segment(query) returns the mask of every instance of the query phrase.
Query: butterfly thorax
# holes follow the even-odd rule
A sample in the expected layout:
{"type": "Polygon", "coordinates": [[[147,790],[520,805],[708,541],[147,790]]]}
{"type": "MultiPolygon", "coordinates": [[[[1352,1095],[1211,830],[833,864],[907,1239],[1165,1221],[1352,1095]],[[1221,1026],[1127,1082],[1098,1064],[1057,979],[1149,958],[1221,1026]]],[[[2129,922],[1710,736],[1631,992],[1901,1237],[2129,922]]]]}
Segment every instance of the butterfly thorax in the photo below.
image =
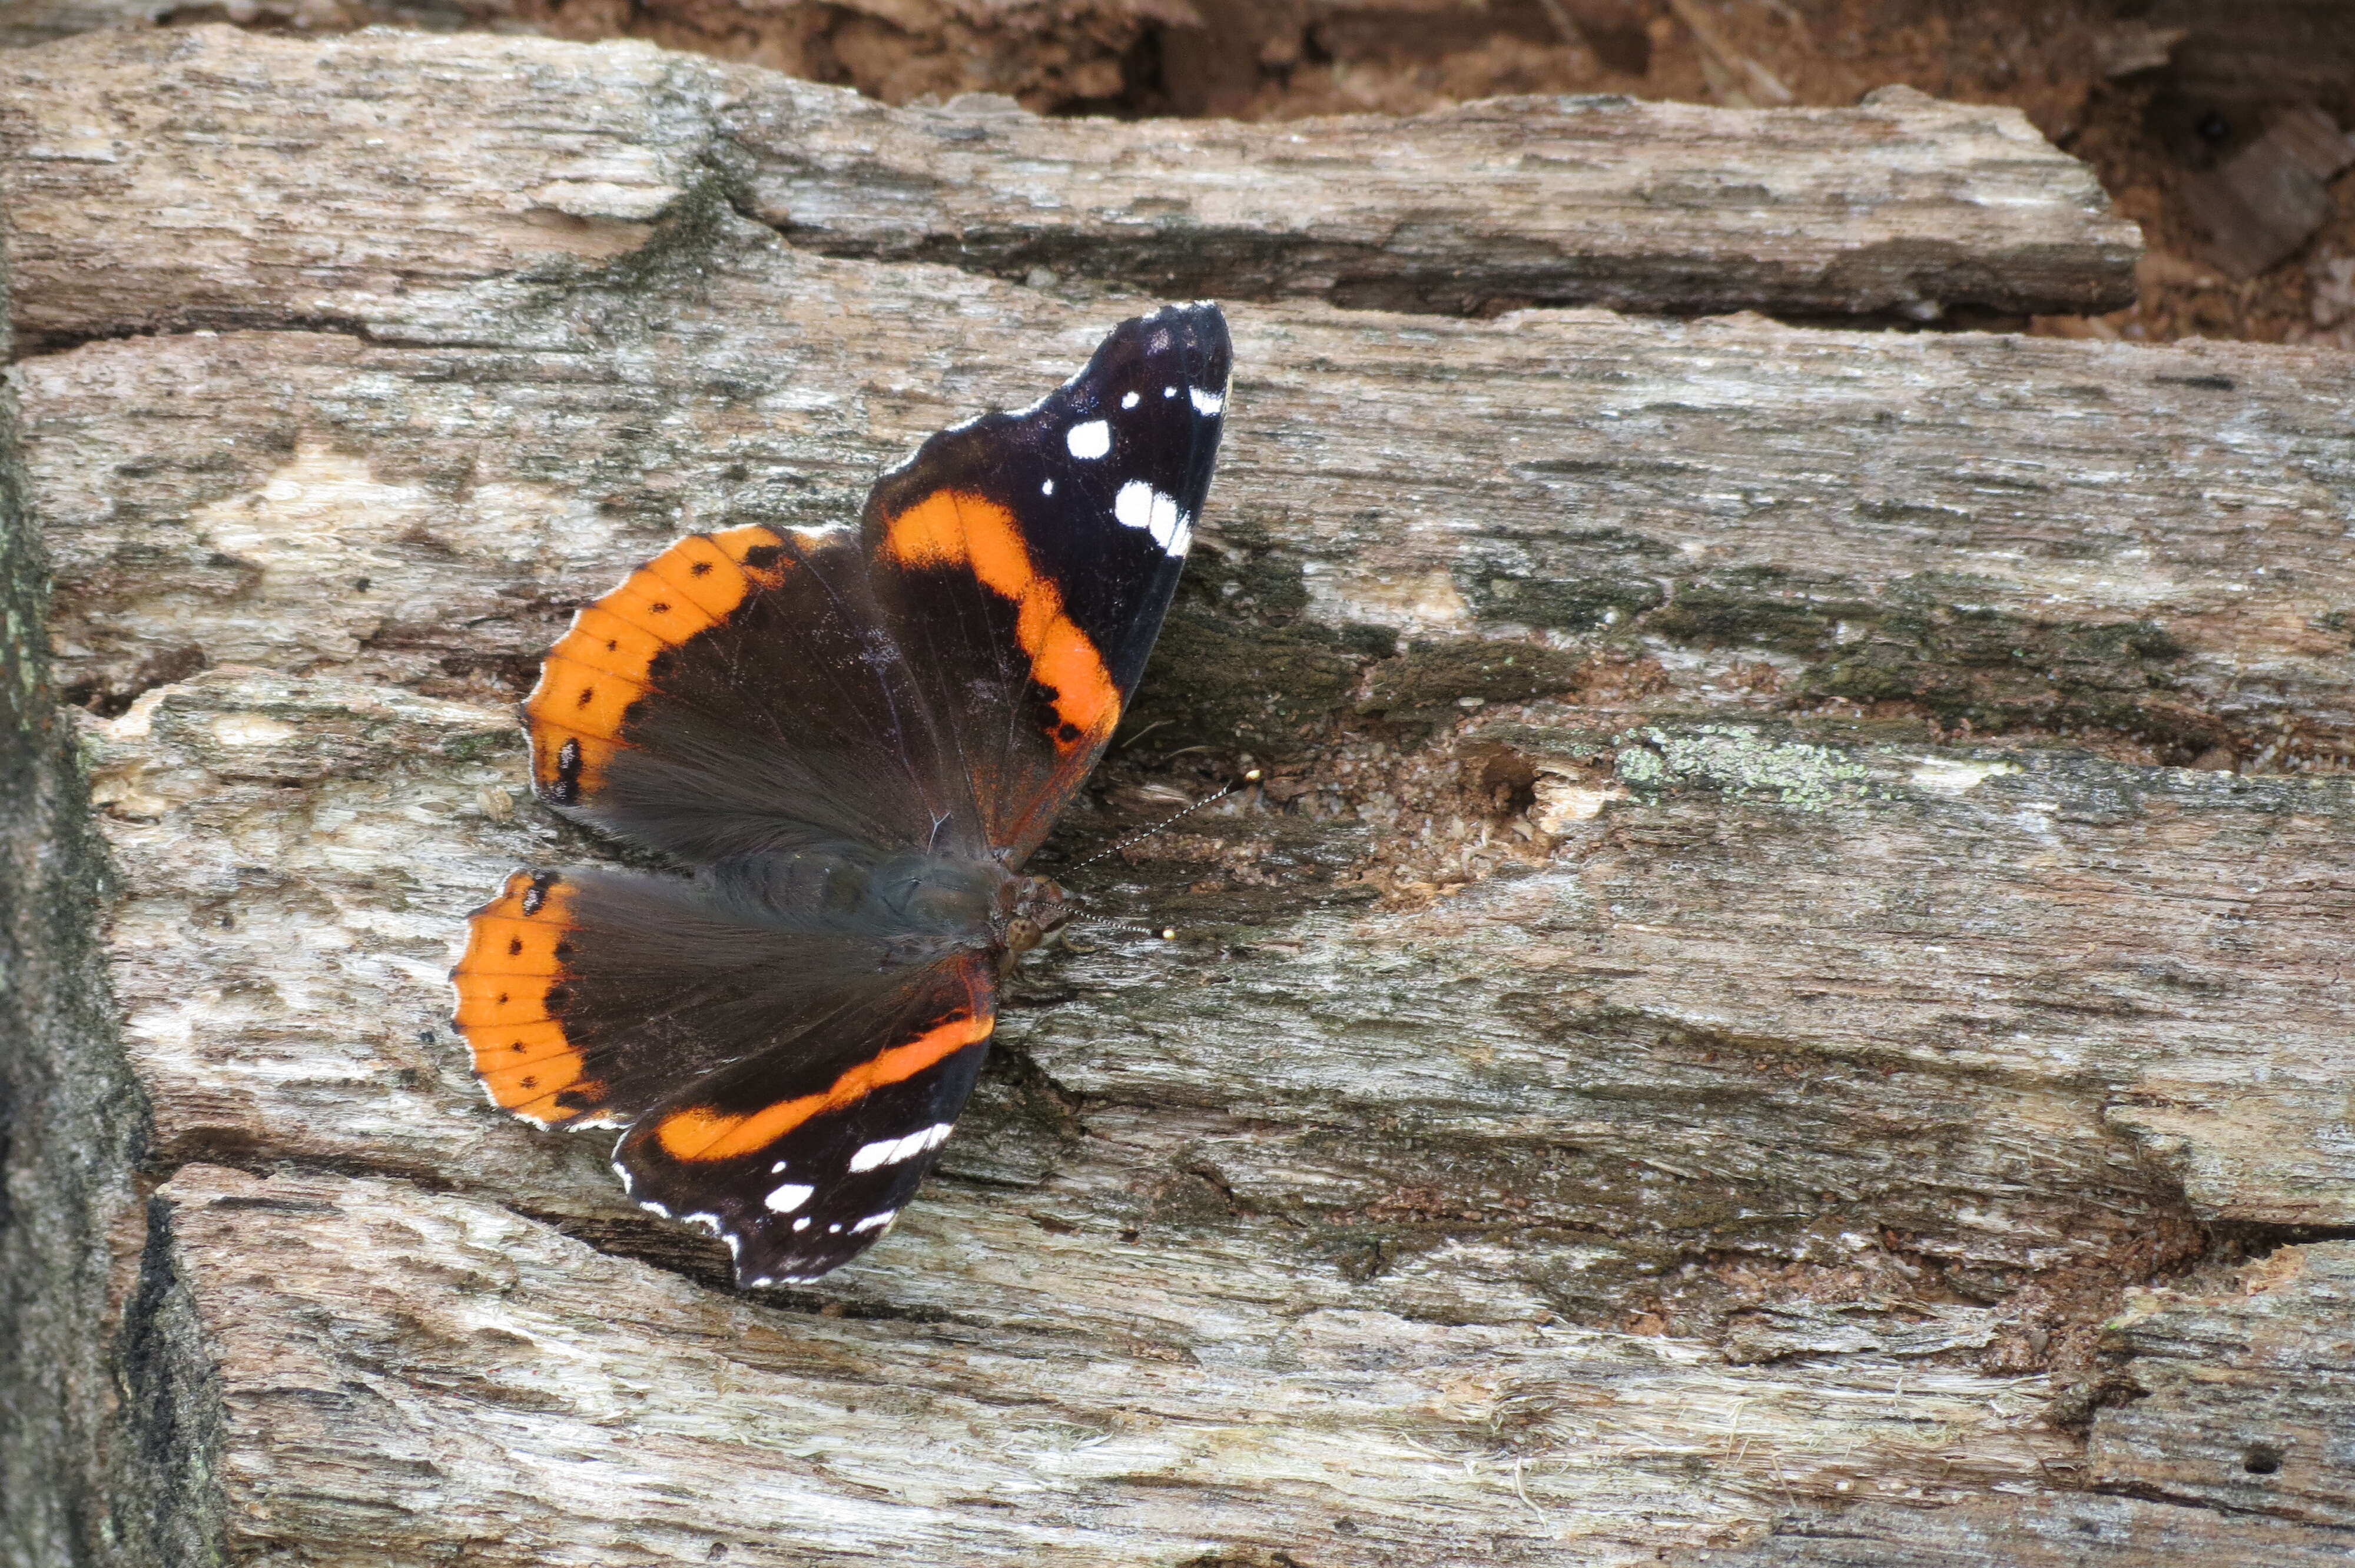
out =
{"type": "Polygon", "coordinates": [[[706,869],[700,878],[718,898],[742,917],[763,924],[875,940],[883,967],[931,962],[954,950],[984,951],[996,958],[1001,973],[1058,930],[1071,916],[1068,896],[1050,879],[1014,873],[997,860],[913,851],[887,852],[847,841],[731,856],[706,869]]]}

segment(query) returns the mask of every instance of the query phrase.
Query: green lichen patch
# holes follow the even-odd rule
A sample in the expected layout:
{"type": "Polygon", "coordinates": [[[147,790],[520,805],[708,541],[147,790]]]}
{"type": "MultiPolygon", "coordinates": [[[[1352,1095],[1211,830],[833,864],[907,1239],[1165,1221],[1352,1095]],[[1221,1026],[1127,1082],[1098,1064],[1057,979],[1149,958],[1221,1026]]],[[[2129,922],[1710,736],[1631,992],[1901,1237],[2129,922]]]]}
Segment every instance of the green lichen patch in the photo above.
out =
{"type": "Polygon", "coordinates": [[[1295,754],[1335,715],[1345,709],[1369,650],[1352,647],[1341,633],[1312,624],[1273,629],[1226,621],[1189,606],[1178,606],[1165,623],[1152,664],[1122,726],[1124,739],[1147,735],[1156,749],[1199,745],[1273,759],[1295,754]]]}
{"type": "Polygon", "coordinates": [[[522,754],[527,748],[522,728],[518,726],[487,730],[453,732],[437,742],[434,748],[443,757],[457,763],[474,763],[522,754]]]}
{"type": "Polygon", "coordinates": [[[1834,699],[1861,705],[1902,703],[1920,708],[1945,726],[1984,734],[2021,729],[2120,735],[2155,747],[2165,762],[2187,763],[2210,748],[2232,744],[2226,724],[2176,696],[2174,670],[2188,652],[2162,625],[2147,620],[2049,623],[1982,608],[1916,601],[1878,618],[1853,641],[1806,672],[1795,685],[1803,699],[1834,699]]]}
{"type": "Polygon", "coordinates": [[[1608,761],[1615,753],[1620,744],[1614,732],[1582,726],[1553,726],[1517,722],[1479,725],[1465,733],[1466,747],[1478,750],[1493,747],[1528,757],[1583,764],[1608,761]]]}
{"type": "Polygon", "coordinates": [[[1278,549],[1263,526],[1233,518],[1199,539],[1137,697],[1123,721],[1118,745],[1125,746],[1148,734],[1157,751],[1199,746],[1228,752],[1248,751],[1264,761],[1295,755],[1346,709],[1364,664],[1395,652],[1395,635],[1379,627],[1347,625],[1337,628],[1308,620],[1305,575],[1297,556],[1278,549]]]}
{"type": "Polygon", "coordinates": [[[518,281],[562,291],[544,302],[553,306],[572,291],[623,296],[671,293],[706,270],[716,254],[728,243],[722,232],[735,218],[736,182],[714,169],[695,181],[660,214],[645,241],[608,260],[595,260],[561,255],[518,272],[518,281]]]}
{"type": "Polygon", "coordinates": [[[1864,765],[1832,748],[1779,737],[1753,728],[1722,725],[1705,725],[1677,731],[1649,725],[1629,734],[1617,756],[1615,776],[1639,798],[1696,789],[1714,789],[1733,800],[1764,800],[1801,810],[1819,810],[1873,799],[1878,793],[1864,765]]]}
{"type": "Polygon", "coordinates": [[[2232,740],[2224,722],[2179,697],[2177,672],[2190,651],[2164,626],[2147,619],[2086,621],[2044,620],[1979,603],[1988,585],[1945,577],[1917,577],[1870,595],[1842,579],[1804,576],[1771,567],[1746,567],[1679,582],[1668,604],[1642,618],[1641,630],[1696,647],[1770,650],[1812,662],[1784,688],[1795,707],[1830,702],[1884,708],[1902,705],[1945,729],[1984,734],[2025,731],[2119,736],[2156,748],[2162,762],[2186,763],[2232,740]]]}
{"type": "Polygon", "coordinates": [[[1516,577],[1491,571],[1460,576],[1458,585],[1476,614],[1485,620],[1503,620],[1573,632],[1596,632],[1620,625],[1665,603],[1666,590],[1657,579],[1632,576],[1593,577],[1566,580],[1516,577]]]}
{"type": "MultiPolygon", "coordinates": [[[[1268,523],[1246,516],[1222,516],[1214,530],[1206,526],[1197,536],[1179,588],[1178,603],[1269,628],[1287,626],[1296,622],[1309,603],[1305,573],[1298,556],[1282,546],[1268,523]]],[[[1274,520],[1280,526],[1285,520],[1280,513],[1274,520]]]]}

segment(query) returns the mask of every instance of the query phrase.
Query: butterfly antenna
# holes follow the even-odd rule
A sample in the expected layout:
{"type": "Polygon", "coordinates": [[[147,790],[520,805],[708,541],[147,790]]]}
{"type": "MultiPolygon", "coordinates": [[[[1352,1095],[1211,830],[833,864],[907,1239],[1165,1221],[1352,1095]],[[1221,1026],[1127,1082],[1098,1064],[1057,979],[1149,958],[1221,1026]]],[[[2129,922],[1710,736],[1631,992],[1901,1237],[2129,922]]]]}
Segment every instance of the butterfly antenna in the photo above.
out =
{"type": "Polygon", "coordinates": [[[1156,936],[1161,934],[1161,928],[1150,927],[1141,922],[1106,917],[1079,916],[1071,920],[1065,929],[1074,929],[1116,931],[1134,936],[1156,936]]]}
{"type": "Polygon", "coordinates": [[[1225,798],[1242,786],[1258,782],[1263,777],[1261,768],[1252,768],[1214,793],[1194,802],[1148,828],[1121,840],[1070,869],[1065,874],[1073,874],[1100,861],[1160,833],[1182,819],[1225,798]]]}

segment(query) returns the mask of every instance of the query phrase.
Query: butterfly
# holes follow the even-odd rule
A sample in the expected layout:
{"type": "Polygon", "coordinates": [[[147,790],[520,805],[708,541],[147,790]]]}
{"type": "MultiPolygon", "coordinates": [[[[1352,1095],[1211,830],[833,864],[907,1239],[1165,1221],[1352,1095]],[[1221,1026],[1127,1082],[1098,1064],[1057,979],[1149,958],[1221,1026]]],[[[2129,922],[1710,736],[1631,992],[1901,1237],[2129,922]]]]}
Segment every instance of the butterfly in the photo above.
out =
{"type": "Polygon", "coordinates": [[[984,1063],[1002,980],[1072,915],[1068,894],[1022,868],[1100,759],[1135,692],[1175,589],[1212,477],[1232,361],[1226,323],[1213,303],[1167,306],[1114,327],[1080,373],[1027,409],[986,415],[937,432],[873,486],[858,525],[818,532],[748,525],[681,539],[575,616],[523,707],[535,789],[549,806],[595,831],[668,858],[683,875],[604,868],[517,872],[470,920],[454,1016],[493,1104],[542,1127],[623,1128],[613,1161],[629,1195],[655,1213],[706,1225],[728,1242],[742,1287],[811,1283],[884,1235],[938,1158],[984,1063]]]}

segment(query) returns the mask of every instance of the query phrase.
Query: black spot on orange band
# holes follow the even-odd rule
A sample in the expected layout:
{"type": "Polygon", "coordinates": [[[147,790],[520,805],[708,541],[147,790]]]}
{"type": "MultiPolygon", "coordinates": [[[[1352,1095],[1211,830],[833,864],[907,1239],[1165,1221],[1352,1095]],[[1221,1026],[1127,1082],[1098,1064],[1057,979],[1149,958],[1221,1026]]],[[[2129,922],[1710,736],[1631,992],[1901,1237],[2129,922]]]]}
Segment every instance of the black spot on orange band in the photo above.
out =
{"type": "Polygon", "coordinates": [[[538,788],[558,804],[573,804],[594,795],[614,750],[627,747],[623,735],[631,708],[655,685],[667,652],[734,614],[748,595],[783,582],[783,541],[768,527],[753,526],[686,537],[634,572],[620,586],[579,612],[567,634],[551,649],[525,708],[538,788]]]}
{"type": "Polygon", "coordinates": [[[509,877],[499,897],[472,915],[467,949],[452,974],[458,999],[453,1023],[473,1050],[475,1074],[499,1107],[546,1125],[570,1121],[602,1104],[602,1086],[586,1075],[584,1059],[556,1014],[567,994],[563,959],[570,945],[562,939],[571,925],[571,892],[556,874],[518,872],[509,877]]]}

